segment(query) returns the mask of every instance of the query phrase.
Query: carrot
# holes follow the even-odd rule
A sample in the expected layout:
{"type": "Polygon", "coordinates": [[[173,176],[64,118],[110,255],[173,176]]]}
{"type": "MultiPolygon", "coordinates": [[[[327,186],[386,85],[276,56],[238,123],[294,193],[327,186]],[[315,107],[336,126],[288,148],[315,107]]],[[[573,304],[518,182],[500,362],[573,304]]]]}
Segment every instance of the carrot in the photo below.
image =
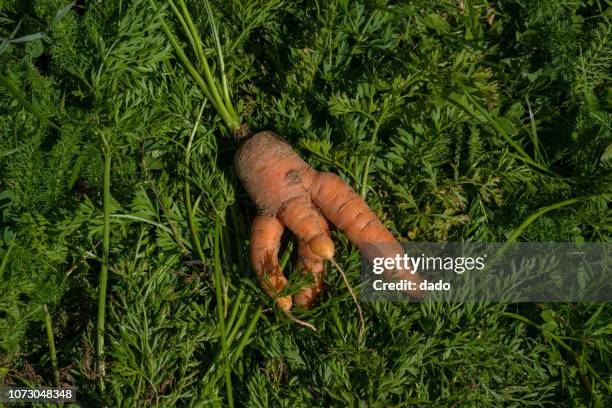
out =
{"type": "MultiPolygon", "coordinates": [[[[267,294],[274,298],[287,286],[287,280],[282,273],[278,260],[278,253],[280,245],[280,241],[284,228],[282,223],[276,217],[262,216],[257,216],[253,222],[250,249],[250,255],[254,269],[258,276],[262,287],[267,294]]],[[[284,311],[291,310],[292,302],[291,296],[285,296],[276,298],[276,303],[279,308],[284,311]]]]}
{"type": "Polygon", "coordinates": [[[313,285],[304,287],[301,293],[294,296],[294,300],[295,304],[308,308],[310,308],[314,303],[318,294],[323,288],[324,284],[323,280],[324,276],[324,258],[314,253],[308,244],[305,240],[299,240],[298,247],[299,267],[303,274],[311,274],[314,281],[313,285]]]}
{"type": "MultiPolygon", "coordinates": [[[[344,232],[347,236],[371,262],[375,257],[393,257],[404,254],[402,247],[371,210],[363,199],[335,174],[316,171],[301,159],[286,142],[270,131],[262,131],[248,138],[235,153],[235,165],[237,173],[247,192],[261,213],[269,217],[276,217],[299,238],[299,252],[301,263],[315,278],[315,285],[293,298],[296,304],[311,306],[322,287],[322,259],[333,259],[335,248],[329,236],[326,218],[344,232]]],[[[385,271],[384,277],[411,280],[418,286],[421,280],[420,276],[411,274],[409,270],[385,271]]],[[[412,291],[414,297],[420,296],[420,292],[412,291]]]]}
{"type": "MultiPolygon", "coordinates": [[[[324,216],[345,233],[351,242],[357,246],[368,261],[372,262],[375,257],[387,257],[394,258],[398,255],[403,258],[404,252],[402,247],[369,207],[366,202],[339,177],[332,173],[319,173],[314,184],[311,189],[311,196],[314,203],[322,211],[324,216]]],[[[411,269],[405,270],[397,269],[393,270],[385,270],[384,275],[387,279],[409,280],[415,282],[417,289],[422,279],[418,274],[411,274],[411,269]]],[[[411,292],[411,296],[418,298],[422,297],[422,293],[416,290],[411,292]]]]}
{"type": "MultiPolygon", "coordinates": [[[[404,254],[400,245],[369,208],[366,202],[335,174],[318,172],[301,159],[289,145],[273,132],[265,131],[252,134],[231,102],[218,33],[210,5],[204,1],[218,58],[217,64],[209,63],[200,37],[183,0],[179,0],[180,10],[172,0],[167,0],[191,45],[195,58],[194,62],[187,56],[178,39],[162,18],[161,25],[181,62],[235,137],[240,146],[235,155],[235,166],[237,174],[247,192],[258,208],[259,214],[254,221],[251,240],[251,261],[263,288],[269,296],[276,298],[276,303],[291,319],[309,327],[307,323],[301,322],[291,316],[289,311],[293,303],[310,308],[323,287],[324,260],[334,261],[335,247],[331,239],[327,220],[341,229],[362,252],[365,258],[371,261],[376,257],[393,257],[404,254]],[[292,299],[288,296],[278,297],[287,284],[278,262],[278,252],[282,233],[285,226],[297,236],[299,261],[302,272],[313,274],[314,284],[306,287],[292,299]],[[214,67],[219,69],[219,78],[215,78],[214,67]]],[[[385,276],[409,280],[418,284],[422,279],[417,275],[412,275],[409,270],[385,271],[385,276]]],[[[352,297],[356,300],[354,293],[348,286],[352,297]]],[[[419,293],[415,292],[410,294],[419,297],[419,293]]],[[[359,307],[362,322],[364,318],[359,307]]]]}

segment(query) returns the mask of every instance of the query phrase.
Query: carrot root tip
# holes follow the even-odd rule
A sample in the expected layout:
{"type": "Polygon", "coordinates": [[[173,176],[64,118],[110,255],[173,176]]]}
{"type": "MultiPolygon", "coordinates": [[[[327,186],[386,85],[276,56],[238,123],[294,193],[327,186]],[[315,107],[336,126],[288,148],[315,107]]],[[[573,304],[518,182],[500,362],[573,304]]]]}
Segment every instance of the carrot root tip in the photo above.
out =
{"type": "Polygon", "coordinates": [[[287,313],[291,310],[292,306],[292,300],[291,296],[286,296],[279,298],[276,300],[276,304],[283,312],[287,313]]]}
{"type": "Polygon", "coordinates": [[[309,243],[309,246],[312,252],[321,257],[325,259],[333,259],[335,250],[333,241],[326,235],[319,235],[311,240],[309,243]]]}

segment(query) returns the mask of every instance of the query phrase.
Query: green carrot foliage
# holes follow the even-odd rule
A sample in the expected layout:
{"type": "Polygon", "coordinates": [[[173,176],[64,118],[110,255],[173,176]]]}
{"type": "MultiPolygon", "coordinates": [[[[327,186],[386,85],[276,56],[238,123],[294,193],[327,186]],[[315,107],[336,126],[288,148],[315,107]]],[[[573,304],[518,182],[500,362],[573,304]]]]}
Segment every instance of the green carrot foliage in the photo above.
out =
{"type": "MultiPolygon", "coordinates": [[[[276,406],[611,406],[612,304],[362,304],[366,325],[364,340],[359,343],[359,316],[339,274],[330,267],[324,293],[315,309],[295,313],[318,328],[316,334],[294,324],[281,314],[259,286],[248,260],[250,223],[256,212],[232,169],[236,143],[228,131],[245,122],[254,131],[270,129],[285,137],[314,168],[337,173],[359,193],[401,241],[532,241],[609,242],[612,237],[610,194],[612,187],[611,3],[602,0],[404,1],[122,0],[118,1],[0,0],[0,386],[67,385],[77,387],[82,406],[237,406],[261,407],[276,406]],[[108,278],[100,343],[97,330],[100,277],[104,268],[108,278]],[[103,345],[104,388],[97,365],[96,344],[103,345]]],[[[360,255],[341,233],[333,233],[338,259],[353,287],[359,288],[360,255]]],[[[296,245],[287,237],[279,253],[292,290],[305,282],[295,270],[296,245]]]]}

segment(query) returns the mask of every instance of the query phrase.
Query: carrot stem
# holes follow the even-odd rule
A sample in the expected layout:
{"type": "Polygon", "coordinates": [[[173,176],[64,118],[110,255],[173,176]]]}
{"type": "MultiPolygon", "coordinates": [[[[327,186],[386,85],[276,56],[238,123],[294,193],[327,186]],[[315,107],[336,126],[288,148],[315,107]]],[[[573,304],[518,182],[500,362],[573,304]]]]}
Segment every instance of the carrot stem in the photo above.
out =
{"type": "Polygon", "coordinates": [[[0,279],[1,281],[4,277],[4,272],[8,264],[9,259],[15,243],[14,239],[9,245],[4,257],[1,263],[0,264],[0,279]]]}
{"type": "Polygon", "coordinates": [[[577,197],[563,201],[541,208],[531,215],[525,219],[525,220],[520,226],[516,228],[508,238],[506,244],[514,242],[523,232],[526,228],[538,218],[544,214],[553,210],[581,202],[590,200],[598,198],[602,198],[607,199],[612,198],[612,194],[598,194],[600,195],[585,196],[577,197]]]}
{"type": "Polygon", "coordinates": [[[44,114],[34,107],[19,90],[8,78],[1,74],[0,75],[0,86],[4,87],[4,88],[16,98],[26,110],[37,117],[49,126],[59,131],[62,129],[54,122],[44,114]]]}
{"type": "Polygon", "coordinates": [[[96,331],[97,345],[96,349],[97,353],[97,367],[100,383],[100,390],[103,392],[105,388],[104,379],[105,374],[104,351],[105,310],[108,276],[109,249],[110,243],[110,212],[111,208],[110,197],[111,154],[110,147],[107,141],[104,151],[104,169],[103,192],[103,214],[104,222],[102,247],[103,245],[102,262],[99,280],[97,326],[96,331]]]}
{"type": "Polygon", "coordinates": [[[45,324],[48,342],[49,346],[50,357],[53,373],[55,386],[60,386],[60,378],[57,358],[55,345],[52,326],[52,319],[46,304],[43,305],[44,310],[45,324]]]}
{"type": "MultiPolygon", "coordinates": [[[[213,92],[210,88],[207,82],[200,74],[196,68],[189,59],[180,45],[178,39],[172,32],[160,14],[160,23],[162,28],[182,63],[200,88],[213,107],[219,114],[228,128],[232,130],[240,128],[240,121],[230,116],[224,106],[218,106],[219,99],[214,97],[213,92]]],[[[192,42],[197,41],[191,36],[186,22],[174,5],[173,10],[179,19],[184,30],[192,42]]],[[[158,10],[152,0],[149,2],[157,12],[158,10]]],[[[174,4],[170,0],[171,8],[174,4]]],[[[212,76],[208,79],[212,80],[212,76]]]]}
{"type": "MultiPolygon", "coordinates": [[[[164,20],[162,15],[159,16],[162,28],[182,63],[201,89],[213,107],[219,114],[228,128],[233,132],[241,128],[241,122],[229,98],[229,92],[226,97],[222,98],[202,46],[201,40],[186,6],[183,0],[179,0],[180,11],[173,0],[168,0],[169,5],[179,21],[190,43],[203,70],[204,77],[201,76],[197,69],[187,56],[179,43],[178,39],[172,32],[164,20]]],[[[152,0],[149,0],[152,6],[157,12],[158,10],[152,0]]],[[[216,49],[220,54],[220,46],[216,49]]]]}
{"type": "Polygon", "coordinates": [[[177,53],[181,61],[185,66],[196,82],[200,87],[208,99],[216,110],[219,108],[216,106],[216,102],[213,98],[204,80],[188,58],[179,44],[178,40],[170,30],[164,20],[160,18],[162,27],[171,44],[177,53]]]}
{"type": "MultiPolygon", "coordinates": [[[[222,115],[226,115],[231,119],[235,119],[224,103],[221,97],[213,76],[205,54],[204,53],[201,41],[190,14],[183,0],[179,0],[183,15],[184,20],[187,26],[187,31],[191,36],[195,45],[194,50],[199,61],[202,66],[204,72],[204,76],[208,84],[209,89],[218,107],[222,110],[218,112],[222,115]]],[[[234,129],[231,125],[229,130],[234,130],[240,126],[239,122],[234,129]]],[[[209,14],[211,21],[212,26],[212,14],[209,14]]],[[[173,0],[169,0],[169,3],[173,3],[173,0]]]]}
{"type": "Polygon", "coordinates": [[[581,202],[600,198],[603,199],[608,199],[612,198],[612,194],[607,194],[602,194],[577,197],[559,202],[553,204],[539,209],[526,218],[509,236],[506,241],[496,253],[494,257],[488,262],[488,265],[495,265],[508,249],[512,243],[516,241],[529,226],[536,220],[543,215],[551,211],[571,205],[581,202]]]}
{"type": "Polygon", "coordinates": [[[229,90],[225,68],[224,60],[219,36],[216,24],[209,1],[205,0],[204,3],[209,19],[215,44],[216,49],[219,62],[219,68],[221,77],[223,96],[226,108],[231,112],[229,113],[235,117],[239,116],[234,109],[229,93],[229,90]]]}
{"type": "MultiPolygon", "coordinates": [[[[557,176],[555,173],[545,166],[533,160],[520,144],[513,139],[499,124],[490,114],[490,113],[477,103],[477,101],[467,92],[463,93],[469,101],[475,108],[502,137],[509,144],[520,154],[512,156],[552,176],[557,176]]],[[[447,98],[448,101],[461,108],[473,117],[477,118],[477,116],[471,107],[467,106],[461,101],[451,98],[447,98]]]]}
{"type": "Polygon", "coordinates": [[[195,221],[194,210],[192,206],[191,199],[190,185],[189,181],[190,175],[190,157],[192,144],[205,106],[205,102],[202,104],[188,141],[186,148],[185,159],[185,181],[184,186],[185,204],[190,233],[200,261],[204,262],[205,258],[197,233],[195,221]]]}
{"type": "Polygon", "coordinates": [[[221,267],[220,246],[221,222],[219,214],[217,214],[215,225],[214,246],[213,250],[214,254],[214,281],[216,297],[216,308],[218,313],[220,338],[221,346],[224,359],[226,363],[224,365],[226,390],[227,394],[228,404],[230,407],[234,407],[233,399],[233,395],[230,372],[231,368],[228,359],[228,348],[225,321],[225,317],[223,297],[221,267]]]}

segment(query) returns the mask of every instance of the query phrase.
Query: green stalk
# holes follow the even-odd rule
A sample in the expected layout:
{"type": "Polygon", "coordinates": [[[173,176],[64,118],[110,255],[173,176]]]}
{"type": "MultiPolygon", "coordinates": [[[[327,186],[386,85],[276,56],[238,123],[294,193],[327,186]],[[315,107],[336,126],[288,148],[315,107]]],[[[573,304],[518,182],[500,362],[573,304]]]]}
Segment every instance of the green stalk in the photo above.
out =
{"type": "Polygon", "coordinates": [[[195,49],[198,45],[198,43],[196,43],[196,39],[192,36],[189,30],[186,22],[182,15],[176,6],[174,2],[169,0],[168,3],[170,6],[175,15],[179,20],[183,29],[183,30],[186,34],[193,49],[195,49]]]}
{"type": "Polygon", "coordinates": [[[206,61],[207,63],[200,38],[192,20],[189,12],[183,0],[179,0],[179,4],[182,11],[182,15],[178,10],[175,5],[173,0],[168,0],[168,2],[171,6],[176,15],[182,23],[183,28],[185,32],[189,37],[193,39],[192,43],[192,47],[194,50],[199,62],[203,65],[206,61]]]}
{"type": "MultiPolygon", "coordinates": [[[[190,14],[183,0],[179,0],[179,3],[183,12],[184,18],[187,24],[188,31],[193,38],[196,45],[194,52],[195,51],[204,71],[204,75],[212,95],[220,109],[223,109],[218,113],[227,115],[233,119],[235,119],[235,114],[233,115],[229,112],[222,99],[214,79],[200,40],[197,30],[194,25],[190,14]]],[[[213,24],[212,15],[208,14],[211,20],[211,25],[213,24]]],[[[171,4],[173,0],[168,0],[171,4]]],[[[238,123],[237,128],[241,125],[238,123]]],[[[229,129],[234,131],[234,128],[229,129]]]]}
{"type": "MultiPolygon", "coordinates": [[[[177,40],[162,20],[162,26],[173,46],[188,69],[198,84],[203,90],[213,106],[221,116],[228,127],[232,130],[239,129],[241,124],[235,113],[231,113],[225,105],[220,95],[211,70],[201,44],[200,38],[186,6],[183,0],[178,0],[183,13],[180,13],[173,0],[167,0],[179,20],[186,34],[190,40],[195,53],[204,71],[204,80],[198,73],[195,77],[193,72],[197,72],[180,47],[177,40]]],[[[235,112],[232,106],[231,111],[235,112]]]]}
{"type": "MultiPolygon", "coordinates": [[[[222,117],[225,122],[229,126],[227,118],[222,115],[208,87],[208,86],[195,67],[191,62],[181,47],[177,38],[172,32],[165,22],[162,16],[160,16],[160,23],[162,28],[181,61],[185,66],[193,78],[203,91],[206,97],[211,103],[213,107],[222,117]]],[[[186,23],[173,3],[170,3],[175,13],[178,17],[184,30],[187,32],[191,42],[195,41],[189,34],[186,23]]],[[[159,12],[153,0],[149,0],[149,2],[155,11],[159,12]]]]}
{"type": "Polygon", "coordinates": [[[185,156],[185,181],[184,185],[185,203],[187,213],[187,217],[191,236],[194,245],[201,262],[204,262],[205,258],[197,233],[195,222],[194,210],[191,203],[190,182],[189,184],[190,172],[190,156],[192,144],[206,103],[202,103],[198,115],[187,144],[185,156]]]}
{"type": "MultiPolygon", "coordinates": [[[[242,301],[244,296],[244,290],[241,288],[237,296],[234,300],[232,306],[232,311],[228,320],[226,328],[231,332],[231,328],[232,328],[242,301]]],[[[231,342],[228,341],[228,347],[231,342]]]]}
{"type": "MultiPolygon", "coordinates": [[[[242,223],[239,224],[235,206],[231,206],[230,209],[231,215],[230,213],[232,223],[234,227],[234,233],[237,235],[239,242],[244,242],[246,234],[243,227],[242,223]]],[[[247,267],[244,262],[244,258],[241,253],[238,257],[238,259],[240,270],[247,270],[247,267]]]]}
{"type": "MultiPolygon", "coordinates": [[[[520,154],[512,156],[552,176],[557,176],[556,174],[545,166],[533,160],[523,148],[504,130],[484,108],[480,106],[477,102],[469,93],[465,92],[464,94],[473,105],[487,120],[490,125],[501,135],[503,139],[520,154]]],[[[462,109],[470,115],[477,118],[476,114],[471,108],[460,101],[452,98],[447,97],[446,100],[462,109]]]]}
{"type": "Polygon", "coordinates": [[[45,115],[33,106],[19,90],[8,78],[1,74],[0,75],[0,86],[2,86],[17,99],[26,110],[37,117],[49,126],[61,132],[61,128],[45,115]]]}
{"type": "Polygon", "coordinates": [[[574,198],[559,202],[539,209],[524,220],[510,235],[502,247],[497,251],[495,255],[488,263],[488,265],[495,265],[497,262],[507,250],[512,243],[516,241],[528,226],[545,213],[577,203],[598,198],[602,198],[606,199],[612,197],[612,194],[599,194],[601,195],[583,196],[574,198]]]}
{"type": "MultiPolygon", "coordinates": [[[[238,360],[243,350],[248,343],[254,330],[256,324],[260,317],[262,313],[262,309],[258,307],[250,321],[247,327],[242,334],[239,342],[235,350],[232,354],[230,361],[226,361],[226,365],[231,365],[235,364],[238,360]]],[[[211,376],[212,378],[206,382],[216,384],[219,380],[221,375],[216,372],[212,372],[211,376]]],[[[217,354],[212,362],[211,367],[215,367],[218,363],[219,355],[217,354]]],[[[232,342],[235,336],[235,334],[232,338],[232,342]]]]}
{"type": "Polygon", "coordinates": [[[204,3],[209,19],[212,31],[218,58],[219,62],[219,67],[221,78],[222,84],[223,98],[226,106],[230,112],[234,117],[238,117],[230,98],[224,61],[220,40],[216,24],[209,1],[205,0],[204,3]]]}
{"type": "Polygon", "coordinates": [[[142,217],[136,216],[129,214],[122,214],[112,213],[111,218],[132,220],[132,221],[145,223],[156,227],[163,230],[169,234],[172,234],[172,229],[164,225],[159,223],[142,217]]]}
{"type": "Polygon", "coordinates": [[[3,280],[4,276],[4,272],[8,264],[8,261],[10,257],[12,251],[15,244],[15,238],[9,245],[4,257],[1,263],[0,264],[0,280],[3,280]]]}
{"type": "Polygon", "coordinates": [[[99,280],[98,303],[97,328],[96,332],[97,344],[96,350],[98,374],[100,377],[100,390],[103,392],[105,388],[104,383],[105,370],[104,357],[104,344],[105,314],[106,298],[108,278],[109,247],[110,245],[110,214],[111,210],[110,193],[111,159],[111,152],[108,143],[104,149],[104,157],[105,161],[104,166],[103,195],[103,212],[104,216],[103,239],[102,245],[103,245],[102,263],[99,280]]]}
{"type": "Polygon", "coordinates": [[[262,310],[259,306],[244,332],[241,337],[238,345],[234,353],[234,357],[232,360],[232,364],[237,361],[242,352],[244,348],[247,344],[250,338],[255,327],[256,323],[260,317],[262,312],[262,310]]]}
{"type": "MultiPolygon", "coordinates": [[[[187,56],[179,43],[178,39],[172,32],[160,14],[160,21],[162,28],[182,63],[201,89],[213,107],[221,117],[225,124],[231,131],[235,131],[241,128],[241,121],[229,98],[229,94],[225,80],[224,74],[222,71],[222,78],[224,93],[224,97],[221,96],[211,69],[203,49],[199,35],[186,6],[183,0],[179,0],[182,12],[177,7],[173,0],[168,0],[169,5],[178,19],[193,48],[197,58],[204,72],[204,77],[201,76],[197,69],[187,56]]],[[[153,0],[148,0],[154,10],[159,12],[153,0]]],[[[220,47],[216,47],[219,53],[220,61],[222,61],[222,55],[220,52],[220,47]]],[[[214,20],[209,16],[213,25],[214,20]]],[[[222,63],[222,70],[224,66],[222,63]]]]}
{"type": "Polygon", "coordinates": [[[55,386],[60,386],[60,378],[58,365],[55,345],[52,326],[52,320],[46,304],[43,305],[44,311],[45,322],[47,337],[49,345],[50,358],[53,372],[55,386]]]}
{"type": "Polygon", "coordinates": [[[545,162],[540,152],[539,143],[537,135],[537,128],[533,112],[529,100],[529,98],[526,94],[525,98],[529,113],[530,118],[530,122],[531,132],[528,132],[530,136],[534,150],[534,159],[539,163],[545,162]]]}
{"type": "Polygon", "coordinates": [[[581,202],[590,200],[598,198],[611,198],[612,194],[601,194],[599,195],[586,196],[578,197],[574,198],[563,201],[541,208],[527,218],[519,227],[514,230],[507,240],[505,244],[509,244],[515,241],[523,232],[526,228],[538,218],[544,214],[553,210],[581,202]]]}
{"type": "MultiPolygon", "coordinates": [[[[229,330],[228,339],[228,346],[232,344],[236,338],[239,330],[242,326],[246,318],[246,316],[249,311],[249,305],[251,301],[250,296],[245,303],[248,305],[240,309],[240,314],[238,317],[237,323],[229,330]]],[[[236,307],[235,310],[239,310],[236,307]]]]}
{"type": "Polygon", "coordinates": [[[215,225],[214,248],[214,269],[216,298],[219,323],[220,338],[223,356],[226,364],[224,364],[226,391],[228,400],[228,405],[233,408],[233,394],[230,373],[231,368],[228,359],[228,354],[227,337],[226,335],[224,305],[222,293],[222,284],[220,250],[221,221],[218,213],[217,216],[215,225]]]}
{"type": "Polygon", "coordinates": [[[207,98],[211,103],[216,110],[218,110],[216,103],[211,94],[206,83],[184,52],[177,39],[166,24],[164,20],[160,18],[161,24],[163,29],[171,44],[177,53],[177,54],[185,66],[196,82],[200,87],[204,93],[207,98]]]}

